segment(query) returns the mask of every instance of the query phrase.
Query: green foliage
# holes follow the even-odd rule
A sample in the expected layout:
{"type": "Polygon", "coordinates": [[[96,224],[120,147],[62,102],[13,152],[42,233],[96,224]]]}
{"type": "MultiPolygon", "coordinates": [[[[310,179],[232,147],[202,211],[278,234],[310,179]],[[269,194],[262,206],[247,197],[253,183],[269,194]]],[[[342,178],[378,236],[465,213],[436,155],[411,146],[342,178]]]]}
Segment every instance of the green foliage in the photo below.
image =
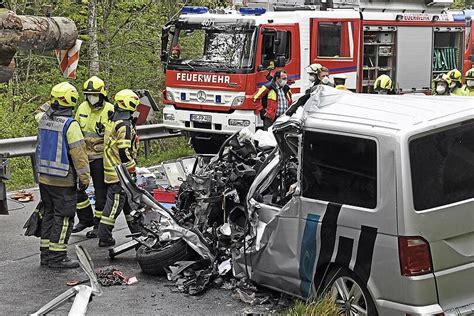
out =
{"type": "Polygon", "coordinates": [[[281,314],[287,315],[294,316],[328,316],[339,315],[340,311],[335,302],[329,295],[322,298],[322,299],[304,302],[299,300],[288,310],[281,314]]]}

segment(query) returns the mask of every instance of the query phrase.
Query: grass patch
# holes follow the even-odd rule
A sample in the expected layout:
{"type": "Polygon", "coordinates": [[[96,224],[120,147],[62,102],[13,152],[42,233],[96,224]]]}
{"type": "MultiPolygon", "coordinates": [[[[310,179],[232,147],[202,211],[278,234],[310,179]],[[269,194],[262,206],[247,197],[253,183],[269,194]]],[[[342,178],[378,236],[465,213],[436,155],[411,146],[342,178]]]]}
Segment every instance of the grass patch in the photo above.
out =
{"type": "Polygon", "coordinates": [[[298,316],[329,316],[338,315],[339,309],[336,304],[334,300],[328,294],[322,298],[317,300],[307,301],[296,301],[294,305],[289,309],[281,313],[285,315],[298,316]]]}
{"type": "MultiPolygon", "coordinates": [[[[183,137],[178,137],[174,138],[154,140],[150,142],[150,155],[146,158],[144,154],[143,143],[140,144],[141,150],[138,160],[138,166],[150,166],[155,165],[161,162],[195,154],[194,150],[188,145],[186,139],[183,137]]],[[[7,190],[10,191],[15,191],[21,189],[31,188],[35,186],[33,172],[31,162],[29,157],[21,157],[17,158],[9,158],[9,165],[11,172],[10,180],[6,180],[7,190]]]]}

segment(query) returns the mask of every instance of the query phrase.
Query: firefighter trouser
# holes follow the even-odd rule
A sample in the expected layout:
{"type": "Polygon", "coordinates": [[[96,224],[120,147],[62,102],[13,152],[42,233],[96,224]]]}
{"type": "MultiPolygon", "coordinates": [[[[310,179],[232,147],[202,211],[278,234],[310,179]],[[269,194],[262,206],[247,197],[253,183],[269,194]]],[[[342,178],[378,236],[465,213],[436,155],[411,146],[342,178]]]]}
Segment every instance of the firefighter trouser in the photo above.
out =
{"type": "Polygon", "coordinates": [[[76,202],[77,196],[75,187],[60,187],[42,184],[39,184],[41,198],[44,208],[44,212],[41,230],[40,250],[42,254],[48,253],[49,262],[56,262],[60,261],[66,257],[68,240],[71,234],[74,222],[74,218],[76,210],[76,202]]]}
{"type": "Polygon", "coordinates": [[[85,191],[78,192],[77,205],[77,215],[80,223],[89,226],[93,224],[97,227],[99,224],[106,201],[107,193],[107,189],[106,185],[104,181],[104,176],[103,159],[102,158],[90,161],[90,172],[94,188],[95,194],[95,215],[93,212],[91,204],[89,199],[85,191]]]}
{"type": "Polygon", "coordinates": [[[116,219],[123,210],[126,218],[127,224],[131,232],[134,233],[138,232],[139,230],[138,226],[132,224],[132,218],[130,215],[131,209],[127,200],[126,194],[120,184],[121,183],[115,183],[107,185],[107,199],[103,213],[100,221],[98,235],[99,239],[110,239],[112,236],[112,231],[114,227],[116,219]]]}

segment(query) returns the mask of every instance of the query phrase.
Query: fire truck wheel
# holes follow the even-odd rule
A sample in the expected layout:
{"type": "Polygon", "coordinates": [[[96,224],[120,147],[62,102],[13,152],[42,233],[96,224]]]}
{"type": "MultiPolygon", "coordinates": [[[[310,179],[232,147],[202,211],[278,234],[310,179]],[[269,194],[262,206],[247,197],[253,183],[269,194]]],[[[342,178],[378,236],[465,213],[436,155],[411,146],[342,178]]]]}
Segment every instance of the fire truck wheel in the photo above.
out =
{"type": "Polygon", "coordinates": [[[195,252],[190,248],[186,242],[181,239],[169,242],[156,249],[149,249],[142,245],[137,249],[136,256],[137,260],[143,272],[143,273],[151,275],[166,275],[165,269],[174,264],[175,262],[190,259],[195,256],[195,252]]]}

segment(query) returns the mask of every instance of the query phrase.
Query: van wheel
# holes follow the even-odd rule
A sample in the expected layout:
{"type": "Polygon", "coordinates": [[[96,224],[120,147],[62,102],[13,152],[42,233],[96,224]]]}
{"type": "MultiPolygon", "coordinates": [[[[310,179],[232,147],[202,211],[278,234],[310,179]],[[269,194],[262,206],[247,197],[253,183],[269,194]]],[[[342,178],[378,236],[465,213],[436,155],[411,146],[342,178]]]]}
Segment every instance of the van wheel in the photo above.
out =
{"type": "Polygon", "coordinates": [[[335,299],[337,305],[341,310],[340,315],[346,315],[350,316],[359,315],[363,315],[374,316],[378,315],[374,302],[365,284],[352,272],[346,268],[342,267],[334,267],[326,278],[324,287],[331,297],[335,299]]]}

